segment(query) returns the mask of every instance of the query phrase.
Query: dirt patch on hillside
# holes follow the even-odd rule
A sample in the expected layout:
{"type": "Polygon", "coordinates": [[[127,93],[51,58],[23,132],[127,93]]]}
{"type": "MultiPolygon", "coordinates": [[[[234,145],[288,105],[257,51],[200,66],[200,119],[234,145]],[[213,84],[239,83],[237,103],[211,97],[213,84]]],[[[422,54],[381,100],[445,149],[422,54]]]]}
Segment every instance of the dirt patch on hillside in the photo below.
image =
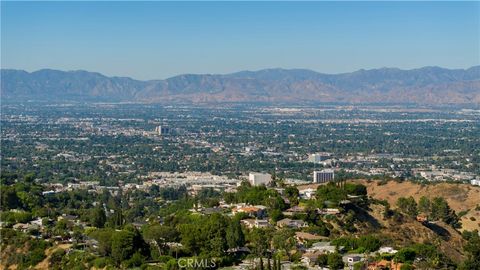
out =
{"type": "Polygon", "coordinates": [[[475,210],[476,206],[480,205],[480,187],[473,186],[466,184],[441,183],[435,184],[422,185],[406,181],[404,182],[389,181],[382,185],[378,185],[379,181],[373,181],[369,182],[365,180],[361,180],[362,184],[367,185],[368,195],[374,198],[388,201],[392,207],[395,207],[396,201],[401,197],[407,197],[412,196],[418,201],[420,197],[425,196],[429,198],[442,197],[447,201],[452,209],[456,211],[457,214],[463,211],[469,211],[466,215],[462,217],[462,228],[467,230],[480,229],[480,211],[475,210]],[[474,220],[470,220],[472,216],[474,220]]]}
{"type": "Polygon", "coordinates": [[[34,267],[34,269],[38,269],[41,270],[45,269],[49,269],[49,263],[51,255],[57,250],[60,249],[66,250],[72,246],[71,244],[61,244],[50,248],[45,251],[46,258],[41,262],[34,267]]]}

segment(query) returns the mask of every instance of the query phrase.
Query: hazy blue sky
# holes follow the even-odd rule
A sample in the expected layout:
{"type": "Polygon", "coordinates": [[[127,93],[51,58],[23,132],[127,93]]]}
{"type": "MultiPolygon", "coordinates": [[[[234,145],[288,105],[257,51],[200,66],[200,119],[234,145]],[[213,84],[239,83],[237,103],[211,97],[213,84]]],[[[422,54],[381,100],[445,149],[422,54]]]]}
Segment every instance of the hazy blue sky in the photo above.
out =
{"type": "Polygon", "coordinates": [[[466,68],[480,63],[480,2],[472,2],[255,2],[7,2],[1,1],[1,36],[2,68],[25,69],[29,71],[45,68],[68,70],[81,69],[100,72],[107,75],[128,76],[139,79],[159,79],[183,73],[227,73],[236,71],[278,67],[287,68],[306,68],[326,73],[348,72],[363,68],[398,67],[407,69],[430,65],[452,68],[466,68]]]}

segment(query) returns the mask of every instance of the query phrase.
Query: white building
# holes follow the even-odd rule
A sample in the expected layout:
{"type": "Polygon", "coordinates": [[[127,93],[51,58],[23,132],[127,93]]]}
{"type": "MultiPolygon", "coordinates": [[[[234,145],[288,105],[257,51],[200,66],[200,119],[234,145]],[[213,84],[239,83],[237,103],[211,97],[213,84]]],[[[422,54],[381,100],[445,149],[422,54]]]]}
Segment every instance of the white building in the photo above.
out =
{"type": "MultiPolygon", "coordinates": [[[[337,247],[335,245],[331,245],[331,243],[329,242],[315,242],[317,243],[313,243],[311,247],[306,250],[308,252],[316,252],[329,253],[333,253],[337,251],[337,247]]],[[[343,248],[344,247],[340,247],[339,249],[343,248]]]]}
{"type": "Polygon", "coordinates": [[[299,194],[302,199],[310,199],[314,198],[316,193],[316,189],[310,188],[306,188],[308,189],[301,189],[299,190],[299,194]]]}
{"type": "Polygon", "coordinates": [[[270,183],[272,179],[270,174],[259,173],[255,173],[253,172],[249,174],[249,181],[252,186],[266,185],[270,183]]]}
{"type": "Polygon", "coordinates": [[[318,163],[328,159],[332,156],[331,155],[330,153],[322,152],[320,153],[310,154],[308,158],[308,161],[314,163],[318,163]]]}
{"type": "Polygon", "coordinates": [[[156,131],[158,135],[165,135],[170,133],[170,131],[169,127],[165,126],[157,126],[155,129],[155,133],[156,131]]]}
{"type": "Polygon", "coordinates": [[[398,250],[397,250],[392,247],[384,246],[385,247],[381,247],[378,251],[379,254],[386,254],[384,253],[390,254],[394,254],[398,252],[398,250]]]}
{"type": "Polygon", "coordinates": [[[352,265],[356,263],[364,260],[365,256],[364,254],[347,254],[342,257],[343,262],[349,264],[347,265],[352,265]]]}
{"type": "Polygon", "coordinates": [[[313,174],[313,183],[324,183],[335,180],[334,179],[334,170],[330,169],[324,169],[326,170],[318,171],[314,171],[313,174]]]}
{"type": "Polygon", "coordinates": [[[480,179],[474,179],[470,181],[472,185],[475,185],[480,186],[480,179]]]}

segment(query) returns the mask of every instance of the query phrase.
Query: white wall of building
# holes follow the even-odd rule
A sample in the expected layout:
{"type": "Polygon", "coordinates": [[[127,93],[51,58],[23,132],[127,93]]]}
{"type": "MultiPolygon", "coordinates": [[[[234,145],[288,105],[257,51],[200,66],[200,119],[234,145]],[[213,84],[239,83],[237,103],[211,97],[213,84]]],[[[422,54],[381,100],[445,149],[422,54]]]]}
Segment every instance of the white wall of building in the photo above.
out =
{"type": "Polygon", "coordinates": [[[255,173],[253,172],[249,174],[249,181],[252,186],[266,185],[271,182],[272,178],[270,174],[260,173],[255,173]]]}

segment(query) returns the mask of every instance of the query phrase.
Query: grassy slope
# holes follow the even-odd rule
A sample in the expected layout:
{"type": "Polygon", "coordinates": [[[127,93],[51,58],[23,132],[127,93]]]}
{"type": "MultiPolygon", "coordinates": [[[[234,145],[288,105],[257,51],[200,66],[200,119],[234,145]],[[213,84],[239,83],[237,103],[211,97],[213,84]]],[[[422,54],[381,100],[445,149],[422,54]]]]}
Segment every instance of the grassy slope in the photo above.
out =
{"type": "Polygon", "coordinates": [[[379,199],[387,200],[393,208],[396,202],[399,197],[404,197],[413,196],[418,201],[423,195],[430,198],[437,197],[444,197],[457,214],[462,211],[469,211],[466,215],[462,217],[462,230],[472,230],[476,229],[480,230],[480,211],[476,211],[475,207],[480,204],[480,187],[477,187],[465,184],[459,184],[443,183],[423,185],[410,182],[402,182],[390,181],[383,185],[378,185],[378,181],[373,181],[369,183],[366,180],[361,182],[367,186],[369,196],[379,199]],[[470,220],[470,217],[475,217],[475,221],[470,220]]]}

